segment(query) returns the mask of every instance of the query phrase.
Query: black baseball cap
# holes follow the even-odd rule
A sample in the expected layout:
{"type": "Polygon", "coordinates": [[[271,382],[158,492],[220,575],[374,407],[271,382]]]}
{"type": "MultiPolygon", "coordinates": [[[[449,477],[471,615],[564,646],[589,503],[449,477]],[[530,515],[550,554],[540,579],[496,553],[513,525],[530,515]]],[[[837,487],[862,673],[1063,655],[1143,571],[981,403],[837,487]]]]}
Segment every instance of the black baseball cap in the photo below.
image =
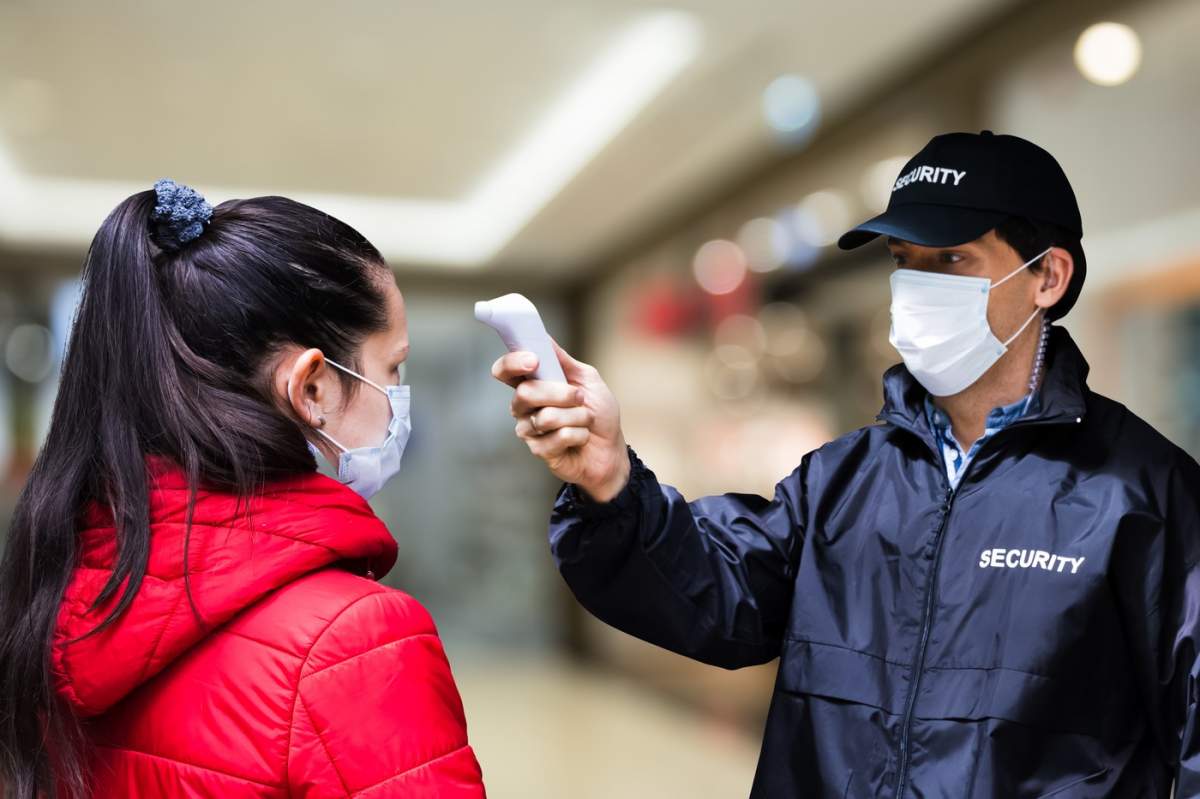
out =
{"type": "MultiPolygon", "coordinates": [[[[845,250],[853,249],[883,235],[934,248],[952,246],[976,240],[1010,217],[1023,217],[1055,225],[1080,239],[1082,235],[1081,217],[1076,199],[1066,175],[1054,157],[1040,146],[1017,136],[995,134],[987,130],[978,133],[958,132],[936,136],[904,166],[894,183],[886,211],[840,236],[838,246],[845,250]]],[[[1086,270],[1085,263],[1077,263],[1071,287],[1055,309],[1060,317],[1077,298],[1086,270]]]]}

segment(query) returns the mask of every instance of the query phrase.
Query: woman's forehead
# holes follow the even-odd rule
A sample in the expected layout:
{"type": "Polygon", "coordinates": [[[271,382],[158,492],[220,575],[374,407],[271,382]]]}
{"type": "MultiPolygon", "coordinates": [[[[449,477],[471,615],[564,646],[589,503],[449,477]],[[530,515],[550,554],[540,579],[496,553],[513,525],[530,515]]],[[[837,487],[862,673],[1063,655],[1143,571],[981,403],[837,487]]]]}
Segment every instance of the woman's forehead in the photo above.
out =
{"type": "Polygon", "coordinates": [[[406,308],[402,295],[393,278],[385,280],[385,292],[387,297],[388,317],[388,327],[381,337],[389,355],[400,357],[406,354],[409,348],[406,313],[406,308]]]}

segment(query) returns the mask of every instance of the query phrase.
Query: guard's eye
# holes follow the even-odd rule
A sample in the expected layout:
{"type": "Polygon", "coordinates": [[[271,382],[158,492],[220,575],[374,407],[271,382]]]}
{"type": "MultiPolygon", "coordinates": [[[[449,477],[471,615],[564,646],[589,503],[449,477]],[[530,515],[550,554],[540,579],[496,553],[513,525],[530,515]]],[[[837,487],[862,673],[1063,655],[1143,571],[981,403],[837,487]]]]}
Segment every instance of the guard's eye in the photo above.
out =
{"type": "Polygon", "coordinates": [[[943,264],[954,264],[960,262],[964,257],[961,253],[944,251],[939,253],[939,262],[943,264]]]}
{"type": "Polygon", "coordinates": [[[897,267],[901,267],[905,264],[905,259],[903,255],[898,253],[892,253],[892,257],[894,262],[897,267]]]}

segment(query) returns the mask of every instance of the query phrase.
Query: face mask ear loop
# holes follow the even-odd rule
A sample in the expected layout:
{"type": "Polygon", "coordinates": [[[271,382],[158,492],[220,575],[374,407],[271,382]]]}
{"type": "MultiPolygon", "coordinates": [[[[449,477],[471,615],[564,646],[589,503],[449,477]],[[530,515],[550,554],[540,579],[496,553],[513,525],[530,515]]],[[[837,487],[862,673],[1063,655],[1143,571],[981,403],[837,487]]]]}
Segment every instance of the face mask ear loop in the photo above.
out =
{"type": "Polygon", "coordinates": [[[345,367],[326,357],[325,361],[336,368],[351,375],[360,380],[366,383],[382,393],[386,396],[388,394],[387,390],[369,379],[352,370],[345,367]]]}
{"type": "Polygon", "coordinates": [[[1003,342],[1003,345],[1006,349],[1013,341],[1017,339],[1035,318],[1044,310],[1038,307],[1034,312],[1018,330],[1010,338],[1003,342]]]}
{"type": "Polygon", "coordinates": [[[330,442],[336,447],[343,452],[349,451],[348,449],[322,430],[315,428],[316,432],[330,442]]]}
{"type": "Polygon", "coordinates": [[[1011,279],[1016,275],[1046,255],[1053,247],[1053,246],[1047,248],[1037,255],[1023,264],[1008,275],[997,282],[992,284],[991,288],[997,287],[1011,279]]]}

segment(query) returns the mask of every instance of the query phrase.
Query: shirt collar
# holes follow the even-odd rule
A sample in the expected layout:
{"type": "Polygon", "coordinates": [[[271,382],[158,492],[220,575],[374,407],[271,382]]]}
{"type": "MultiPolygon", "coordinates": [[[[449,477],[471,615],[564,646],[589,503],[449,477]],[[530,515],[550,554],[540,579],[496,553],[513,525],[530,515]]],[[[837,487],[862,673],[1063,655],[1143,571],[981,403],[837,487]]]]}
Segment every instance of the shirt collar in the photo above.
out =
{"type": "MultiPolygon", "coordinates": [[[[1036,414],[1040,408],[1040,391],[1034,390],[1025,396],[1010,404],[993,408],[988,414],[985,421],[985,436],[1004,428],[1028,414],[1036,414]]],[[[924,398],[924,410],[930,427],[940,440],[958,442],[954,439],[949,418],[933,401],[930,395],[926,394],[924,398]]]]}

